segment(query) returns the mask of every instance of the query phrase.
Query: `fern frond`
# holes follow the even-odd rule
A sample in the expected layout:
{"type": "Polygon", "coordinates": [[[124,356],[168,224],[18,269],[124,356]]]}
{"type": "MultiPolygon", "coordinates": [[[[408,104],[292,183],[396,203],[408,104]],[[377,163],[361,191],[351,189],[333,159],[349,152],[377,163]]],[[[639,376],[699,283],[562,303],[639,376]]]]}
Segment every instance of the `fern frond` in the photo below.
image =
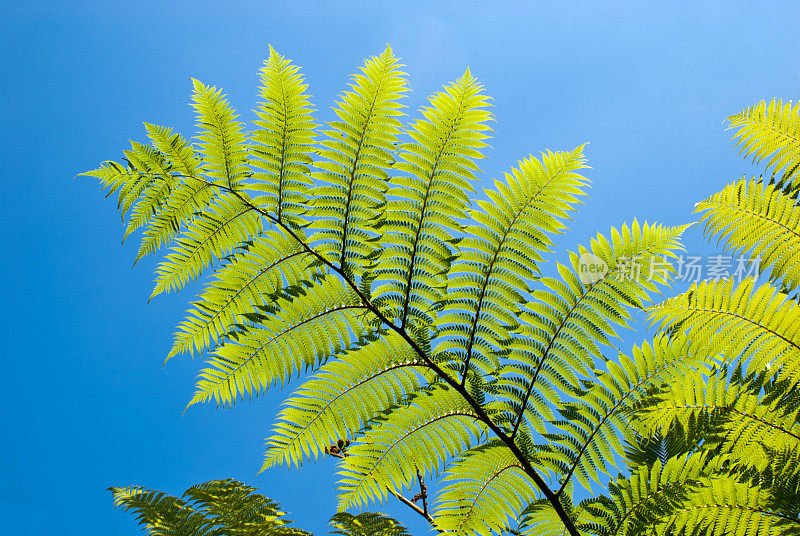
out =
{"type": "Polygon", "coordinates": [[[166,359],[185,353],[201,353],[220,341],[235,325],[247,323],[247,315],[258,314],[258,308],[268,306],[280,290],[303,284],[307,285],[320,276],[319,269],[310,267],[312,260],[300,243],[277,232],[267,231],[256,237],[253,244],[249,245],[214,273],[214,278],[193,303],[194,307],[188,311],[186,319],[179,324],[173,347],[166,359]]]}
{"type": "Polygon", "coordinates": [[[138,523],[144,527],[150,535],[155,536],[204,536],[210,532],[212,522],[203,513],[198,512],[184,501],[160,491],[150,490],[137,486],[129,487],[113,487],[108,490],[112,492],[115,507],[121,507],[126,511],[135,512],[138,523]]]}
{"type": "Polygon", "coordinates": [[[154,213],[143,234],[141,245],[137,254],[136,261],[158,250],[162,245],[170,243],[182,228],[211,205],[214,199],[219,193],[201,174],[201,161],[193,145],[179,134],[173,134],[172,129],[145,123],[145,127],[152,144],[168,161],[171,174],[169,196],[158,206],[153,207],[154,213]]]}
{"type": "Polygon", "coordinates": [[[783,171],[787,181],[797,176],[800,171],[800,103],[784,102],[780,99],[774,99],[768,104],[762,101],[727,119],[731,128],[738,129],[734,137],[737,141],[735,146],[741,146],[740,153],[748,157],[752,155],[756,163],[768,159],[767,167],[772,169],[773,175],[783,171]]]}
{"type": "Polygon", "coordinates": [[[118,207],[124,218],[128,218],[124,237],[146,225],[145,231],[136,261],[154,252],[163,245],[171,242],[182,228],[211,205],[217,193],[211,184],[200,175],[201,162],[190,143],[178,134],[173,134],[171,129],[144,123],[153,147],[132,142],[132,149],[124,152],[127,166],[111,161],[105,162],[99,169],[81,174],[98,178],[109,195],[118,191],[118,207]]]}
{"type": "Polygon", "coordinates": [[[346,273],[359,276],[370,261],[378,235],[376,229],[382,221],[388,177],[387,169],[394,161],[392,154],[401,126],[398,117],[402,115],[399,99],[407,89],[405,74],[401,70],[402,66],[388,46],[382,54],[366,60],[361,73],[352,77],[351,90],[342,94],[334,111],[339,119],[328,124],[330,130],[323,132],[326,136],[318,153],[322,160],[314,162],[318,170],[313,176],[325,184],[316,187],[312,215],[319,220],[314,224],[319,230],[312,238],[329,260],[335,263],[346,273]]]}
{"type": "Polygon", "coordinates": [[[477,167],[473,161],[483,157],[480,149],[486,147],[486,123],[493,117],[486,108],[489,99],[482,92],[482,87],[468,70],[459,80],[429,98],[430,105],[422,109],[423,119],[418,119],[408,131],[414,142],[401,145],[400,160],[393,167],[402,174],[393,178],[388,202],[382,255],[375,271],[379,285],[373,293],[379,297],[374,301],[388,317],[414,332],[428,329],[433,322],[430,309],[442,299],[447,270],[455,251],[455,232],[460,231],[458,220],[464,218],[477,167]]]}
{"type": "Polygon", "coordinates": [[[302,290],[298,296],[283,298],[261,313],[251,315],[253,326],[243,326],[242,331],[229,334],[230,341],[216,350],[207,361],[208,367],[201,371],[195,395],[189,405],[214,399],[218,405],[231,405],[238,399],[258,393],[279,381],[282,386],[296,373],[318,366],[334,354],[347,349],[372,328],[374,321],[366,307],[352,290],[343,286],[339,280],[330,277],[308,289],[302,290]]]}
{"type": "Polygon", "coordinates": [[[190,224],[181,236],[177,238],[169,253],[156,270],[156,283],[150,299],[163,292],[177,291],[198,278],[202,272],[217,260],[233,253],[252,237],[257,235],[263,230],[263,222],[260,214],[234,196],[226,196],[197,216],[190,224]]]}
{"type": "Polygon", "coordinates": [[[128,221],[123,237],[123,241],[133,232],[148,224],[166,202],[171,192],[177,185],[181,179],[172,175],[170,163],[162,153],[153,147],[131,141],[132,149],[123,152],[128,165],[129,172],[137,176],[136,180],[121,188],[119,210],[128,221]]]}
{"type": "Polygon", "coordinates": [[[602,482],[601,473],[609,475],[609,466],[617,467],[617,460],[624,456],[624,444],[630,435],[630,414],[652,395],[653,389],[674,378],[684,378],[687,372],[697,366],[698,359],[689,352],[689,343],[683,338],[658,335],[651,344],[645,343],[640,347],[634,347],[632,356],[620,355],[617,361],[605,361],[606,371],[598,372],[596,379],[586,390],[575,394],[578,401],[565,403],[559,409],[562,418],[552,423],[558,431],[545,434],[550,443],[542,446],[537,458],[541,464],[551,467],[562,483],[559,491],[565,490],[573,476],[587,489],[591,486],[590,481],[602,482]]]}
{"type": "Polygon", "coordinates": [[[514,455],[499,440],[490,442],[463,453],[448,470],[441,484],[447,484],[438,495],[435,515],[436,527],[452,535],[488,535],[505,528],[509,518],[514,519],[536,496],[536,490],[514,455]]]}
{"type": "Polygon", "coordinates": [[[518,323],[517,317],[530,283],[539,273],[537,264],[552,242],[548,235],[561,232],[564,228],[562,221],[577,202],[587,181],[576,171],[586,166],[582,146],[571,151],[543,154],[541,160],[531,157],[520,162],[519,167],[506,174],[504,182],[495,181],[496,190],[485,190],[491,201],[479,201],[482,210],[471,210],[475,223],[466,228],[468,237],[460,243],[461,254],[448,275],[449,282],[444,306],[438,317],[436,330],[441,342],[435,347],[439,355],[449,354],[459,360],[465,378],[471,367],[477,367],[476,373],[490,373],[498,367],[497,354],[518,323]]]}
{"type": "Polygon", "coordinates": [[[237,192],[241,183],[251,172],[247,163],[248,145],[242,124],[235,121],[237,116],[220,90],[193,80],[194,85],[193,106],[197,111],[197,124],[201,131],[197,137],[203,157],[202,172],[206,178],[202,179],[212,183],[217,191],[223,192],[214,202],[190,221],[182,236],[177,239],[172,251],[158,267],[155,287],[150,299],[163,292],[176,291],[197,279],[201,273],[216,260],[231,253],[250,237],[259,233],[263,226],[261,215],[248,204],[243,202],[244,194],[237,192]]]}
{"type": "Polygon", "coordinates": [[[719,235],[721,240],[725,240],[726,249],[736,252],[750,251],[758,260],[759,269],[769,267],[771,281],[781,279],[790,291],[800,286],[800,208],[791,197],[772,184],[766,184],[759,180],[752,179],[748,181],[741,180],[727,186],[721,191],[701,202],[696,207],[695,212],[704,212],[702,220],[705,224],[705,235],[719,235]]]}
{"type": "Polygon", "coordinates": [[[800,522],[796,521],[800,519],[800,448],[772,452],[770,468],[760,475],[762,486],[769,489],[771,496],[770,501],[772,508],[785,516],[784,520],[777,523],[783,528],[786,535],[800,535],[800,522]]]}
{"type": "Polygon", "coordinates": [[[757,287],[755,279],[746,279],[736,287],[733,279],[721,281],[708,281],[693,285],[687,292],[647,308],[651,321],[662,329],[673,328],[686,332],[693,343],[693,348],[700,348],[729,362],[740,358],[745,360],[748,371],[756,375],[766,371],[770,377],[781,371],[788,376],[795,377],[800,373],[800,332],[797,328],[800,323],[800,305],[791,300],[768,284],[757,287]]]}
{"type": "Polygon", "coordinates": [[[254,123],[258,128],[252,132],[251,165],[264,171],[254,173],[247,188],[261,193],[252,201],[259,206],[267,207],[279,222],[299,223],[296,219],[306,211],[311,184],[310,167],[315,125],[312,114],[313,108],[306,93],[307,85],[298,67],[292,64],[290,60],[280,55],[270,46],[270,53],[261,70],[259,92],[261,101],[256,109],[258,119],[254,123]]]}
{"type": "MultiPolygon", "coordinates": [[[[786,516],[775,510],[770,503],[770,495],[768,490],[737,481],[730,477],[719,476],[705,479],[688,496],[682,505],[660,519],[659,534],[668,534],[678,536],[698,534],[712,536],[732,535],[739,536],[776,536],[784,533],[780,525],[787,521],[786,516]]],[[[800,525],[800,519],[789,519],[796,527],[800,525]]]]}
{"type": "Polygon", "coordinates": [[[356,515],[345,512],[340,512],[331,517],[330,524],[333,529],[330,534],[345,536],[411,536],[405,527],[395,520],[383,514],[371,513],[367,512],[356,515]]]}
{"type": "Polygon", "coordinates": [[[310,536],[308,532],[288,526],[292,522],[285,518],[285,514],[276,502],[255,492],[255,488],[230,479],[210,481],[188,488],[182,497],[190,502],[198,511],[213,519],[219,533],[232,536],[259,536],[263,535],[310,536]]]}
{"type": "Polygon", "coordinates": [[[503,388],[504,405],[508,412],[515,416],[514,433],[529,415],[537,432],[544,432],[543,425],[550,415],[550,401],[559,398],[558,391],[571,395],[581,388],[580,377],[591,377],[596,362],[602,358],[601,345],[611,346],[610,338],[617,337],[613,326],[627,327],[630,316],[628,309],[642,307],[657,290],[657,285],[668,283],[673,269],[664,260],[676,256],[674,252],[682,247],[678,240],[686,226],[669,228],[658,225],[639,225],[635,219],[631,226],[623,225],[620,231],[612,228],[610,239],[600,234],[591,242],[591,251],[581,246],[578,253],[570,253],[572,269],[558,263],[557,268],[561,278],[541,278],[544,289],[535,289],[532,293],[534,301],[528,304],[528,311],[520,316],[526,323],[522,325],[520,334],[508,343],[510,362],[501,367],[497,389],[503,388]],[[604,266],[604,273],[598,272],[592,281],[581,272],[589,261],[604,266]]]}
{"type": "MultiPolygon", "coordinates": [[[[507,529],[509,533],[515,536],[564,536],[564,527],[562,521],[550,502],[545,499],[538,499],[527,506],[520,516],[521,521],[517,529],[513,531],[507,529]]],[[[580,513],[566,497],[562,496],[561,503],[572,519],[579,519],[580,513]]]]}
{"type": "Polygon", "coordinates": [[[371,500],[383,501],[388,489],[397,490],[416,481],[418,470],[426,474],[436,474],[447,456],[454,456],[470,447],[484,430],[484,426],[462,396],[453,389],[439,385],[418,393],[406,403],[393,410],[384,418],[376,418],[360,438],[349,447],[348,456],[340,463],[340,507],[346,508],[359,506],[371,500]]]}
{"type": "MultiPolygon", "coordinates": [[[[670,458],[703,450],[709,437],[716,431],[714,422],[707,420],[691,422],[689,427],[683,427],[677,422],[665,433],[648,434],[642,431],[645,427],[639,422],[635,411],[629,419],[633,432],[626,438],[625,459],[629,471],[641,465],[652,465],[657,459],[664,465],[670,458]]],[[[647,407],[652,400],[653,399],[643,401],[643,406],[647,407]]],[[[652,393],[652,398],[658,393],[652,393]]]]}
{"type": "Polygon", "coordinates": [[[156,536],[265,536],[312,536],[308,532],[292,527],[277,503],[255,492],[254,488],[232,480],[214,480],[189,488],[180,499],[159,491],[150,490],[137,486],[125,488],[109,488],[113,495],[115,506],[136,512],[140,524],[145,526],[149,534],[156,536]]]}
{"type": "Polygon", "coordinates": [[[663,530],[658,530],[669,516],[677,513],[706,471],[712,471],[720,467],[720,461],[711,459],[705,454],[677,456],[662,464],[658,459],[652,466],[644,465],[634,470],[627,478],[621,477],[609,483],[609,497],[589,498],[580,504],[582,513],[578,523],[584,531],[599,536],[621,536],[645,534],[663,534],[663,530]]]}
{"type": "Polygon", "coordinates": [[[248,145],[244,125],[236,120],[238,116],[221,90],[192,79],[194,90],[192,105],[197,112],[198,146],[202,155],[202,167],[204,175],[214,182],[219,181],[231,189],[237,189],[240,182],[251,173],[248,163],[248,145]]]}
{"type": "Polygon", "coordinates": [[[394,333],[373,342],[369,342],[324,365],[285,402],[272,436],[268,440],[264,469],[280,464],[302,464],[304,459],[317,458],[322,452],[322,446],[336,444],[338,440],[353,439],[366,423],[382,412],[390,409],[407,394],[416,391],[420,385],[420,375],[426,368],[406,342],[394,333]]]}
{"type": "Polygon", "coordinates": [[[710,420],[715,422],[715,431],[706,438],[705,448],[710,449],[716,447],[721,452],[728,453],[734,462],[764,469],[773,451],[796,448],[800,450],[800,411],[783,408],[779,403],[765,403],[764,397],[737,381],[732,381],[725,369],[706,378],[695,372],[673,382],[659,396],[657,401],[642,408],[637,414],[637,419],[647,433],[659,432],[665,434],[677,423],[687,429],[700,420],[710,420]]]}

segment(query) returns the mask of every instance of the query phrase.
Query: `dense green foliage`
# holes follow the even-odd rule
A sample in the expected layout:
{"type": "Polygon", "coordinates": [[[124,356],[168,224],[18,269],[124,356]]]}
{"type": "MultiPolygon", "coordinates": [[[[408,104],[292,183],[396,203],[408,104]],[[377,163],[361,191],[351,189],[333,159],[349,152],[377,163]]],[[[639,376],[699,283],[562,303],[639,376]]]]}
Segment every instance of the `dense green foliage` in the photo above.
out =
{"type": "MultiPolygon", "coordinates": [[[[139,522],[152,536],[312,536],[309,532],[293,527],[291,521],[287,520],[277,503],[255,492],[254,488],[232,480],[217,480],[191,487],[179,498],[160,492],[139,487],[111,488],[115,505],[135,514],[139,522]]],[[[343,512],[335,514],[330,521],[332,528],[331,534],[346,536],[410,536],[405,528],[396,521],[381,514],[366,513],[355,515],[343,512]]]]}
{"type": "Polygon", "coordinates": [[[765,269],[770,283],[752,277],[737,284],[733,279],[702,282],[691,287],[687,292],[648,308],[651,318],[664,332],[687,341],[686,354],[699,358],[694,372],[663,385],[637,412],[633,422],[640,433],[628,456],[632,474],[611,483],[611,498],[584,503],[592,534],[734,534],[739,535],[800,534],[800,305],[798,298],[800,255],[800,204],[797,197],[800,166],[800,105],[775,101],[758,104],[729,119],[742,153],[768,163],[766,176],[740,179],[697,205],[708,236],[717,236],[730,252],[748,252],[765,269]]]}
{"type": "MultiPolygon", "coordinates": [[[[800,473],[783,470],[798,458],[798,406],[795,388],[800,341],[797,305],[771,287],[751,293],[755,283],[708,282],[654,306],[651,298],[667,285],[683,228],[633,222],[596,236],[544,275],[539,268],[587,187],[582,147],[525,157],[480,195],[474,189],[490,130],[490,101],[470,71],[431,97],[408,127],[402,121],[407,80],[390,48],[367,61],[334,106],[335,120],[319,128],[299,69],[272,49],[263,71],[253,127],[241,123],[221,91],[196,81],[193,98],[199,132],[194,144],[167,128],[147,125],[150,145],[133,143],[123,163],[108,162],[93,172],[127,217],[126,234],[144,228],[139,258],[167,245],[171,249],[158,269],[153,295],[179,290],[207,274],[208,282],[179,327],[170,356],[198,353],[206,358],[192,403],[213,401],[225,406],[304,377],[285,404],[267,445],[264,467],[297,465],[329,454],[339,459],[341,509],[358,508],[394,495],[446,533],[593,534],[758,534],[798,530],[797,487],[800,473]],[[643,308],[662,329],[655,338],[622,356],[612,342],[643,308]],[[429,513],[425,488],[410,501],[401,493],[434,479],[439,489],[429,513]],[[576,487],[607,486],[611,497],[594,497],[575,504],[576,487]],[[605,268],[587,279],[586,258],[605,268]],[[762,441],[764,426],[782,432],[762,441]]],[[[798,288],[798,206],[792,181],[798,170],[797,107],[779,104],[750,110],[735,118],[744,152],[769,161],[774,177],[732,186],[699,205],[709,233],[721,234],[731,249],[758,252],[787,291],[798,288]]],[[[339,513],[342,528],[351,519],[339,513]]]]}

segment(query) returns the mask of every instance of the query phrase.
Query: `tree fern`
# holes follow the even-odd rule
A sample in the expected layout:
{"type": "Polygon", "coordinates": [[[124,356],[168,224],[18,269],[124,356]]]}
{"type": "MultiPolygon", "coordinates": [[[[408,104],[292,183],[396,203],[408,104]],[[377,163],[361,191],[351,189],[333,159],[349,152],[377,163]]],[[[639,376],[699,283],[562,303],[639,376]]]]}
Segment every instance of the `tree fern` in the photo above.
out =
{"type": "Polygon", "coordinates": [[[261,217],[234,194],[248,174],[246,137],[244,125],[235,121],[237,116],[220,90],[194,80],[193,105],[197,111],[197,125],[200,130],[198,138],[198,148],[202,158],[202,172],[206,181],[222,185],[225,195],[218,195],[214,204],[207,207],[195,217],[192,223],[174,243],[172,250],[156,271],[156,285],[150,298],[164,291],[178,290],[195,279],[213,262],[233,252],[236,247],[261,230],[261,217]]]}
{"type": "Polygon", "coordinates": [[[725,369],[705,378],[695,373],[688,376],[689,381],[675,382],[661,396],[658,401],[644,408],[639,417],[643,425],[651,430],[667,431],[677,423],[685,427],[703,418],[715,421],[717,442],[721,443],[724,451],[751,464],[764,457],[764,450],[800,449],[800,412],[786,407],[781,398],[768,403],[760,392],[753,392],[751,385],[735,380],[731,381],[725,369]]]}
{"type": "Polygon", "coordinates": [[[184,321],[180,323],[173,347],[167,358],[193,351],[200,353],[212,347],[238,325],[244,325],[259,307],[268,307],[281,290],[305,285],[310,287],[318,272],[309,270],[312,259],[299,243],[273,231],[266,231],[242,249],[241,253],[223,262],[211,281],[200,295],[184,321]]]}
{"type": "Polygon", "coordinates": [[[609,346],[616,335],[614,325],[626,327],[630,316],[628,308],[642,306],[658,283],[667,282],[670,270],[650,270],[650,266],[672,255],[680,247],[678,239],[684,228],[668,228],[645,224],[641,227],[635,220],[632,226],[623,225],[621,232],[612,228],[611,239],[599,234],[593,241],[591,251],[581,247],[578,253],[570,253],[572,269],[561,264],[557,266],[560,278],[542,278],[542,288],[534,290],[523,319],[527,321],[520,335],[512,342],[511,362],[500,369],[500,386],[507,384],[505,404],[513,415],[512,434],[516,433],[529,415],[533,417],[534,430],[537,419],[550,416],[548,401],[560,392],[571,395],[580,387],[580,377],[591,376],[596,361],[601,359],[601,345],[609,346]],[[581,254],[602,260],[608,271],[589,286],[581,282],[579,275],[581,254]],[[629,273],[630,261],[635,258],[639,259],[643,269],[636,273],[629,273]]]}
{"type": "Polygon", "coordinates": [[[565,403],[560,410],[561,418],[554,422],[556,429],[547,436],[551,443],[541,447],[539,459],[556,473],[562,475],[559,491],[566,489],[573,475],[584,487],[589,487],[591,480],[603,482],[602,472],[608,475],[611,466],[618,467],[614,458],[622,458],[625,452],[624,443],[631,440],[631,431],[630,415],[652,396],[652,391],[671,379],[680,378],[699,364],[697,357],[692,355],[685,339],[671,340],[663,335],[655,339],[652,345],[646,343],[634,349],[632,357],[620,355],[617,361],[605,362],[606,371],[599,373],[595,383],[588,383],[584,392],[578,392],[578,401],[565,403]]]}
{"type": "Polygon", "coordinates": [[[683,455],[671,458],[663,465],[658,459],[653,465],[644,465],[637,468],[627,478],[621,477],[612,482],[609,487],[609,497],[604,497],[589,499],[580,505],[582,512],[580,520],[583,529],[588,533],[606,536],[621,536],[639,534],[664,534],[663,520],[677,512],[699,481],[704,471],[712,467],[706,454],[683,455]]]}
{"type": "MultiPolygon", "coordinates": [[[[681,339],[660,338],[617,362],[606,358],[619,329],[632,326],[633,310],[645,307],[671,279],[666,260],[675,255],[683,229],[633,221],[596,237],[543,277],[541,266],[586,189],[584,146],[526,157],[479,195],[475,187],[492,117],[483,87],[470,71],[429,98],[409,127],[401,124],[407,82],[399,59],[388,49],[368,59],[333,108],[336,118],[318,131],[304,78],[292,62],[271,49],[262,71],[253,125],[242,124],[220,89],[194,82],[199,134],[194,144],[162,127],[147,126],[150,145],[134,144],[122,163],[108,162],[92,173],[108,193],[116,193],[130,233],[143,228],[140,256],[171,246],[157,272],[155,294],[180,289],[204,275],[210,278],[178,328],[170,356],[196,353],[206,359],[192,403],[213,401],[224,407],[310,372],[284,405],[268,444],[264,468],[332,455],[339,459],[341,507],[355,507],[394,495],[440,529],[455,534],[487,534],[504,530],[520,520],[529,527],[559,524],[567,534],[578,535],[579,508],[573,506],[572,491],[605,473],[631,437],[626,414],[698,353],[680,354],[681,339]],[[585,258],[597,259],[607,271],[587,282],[581,269],[585,258]],[[435,509],[428,510],[426,478],[442,479],[435,509]],[[412,500],[402,496],[403,490],[420,484],[421,490],[412,500]]],[[[340,516],[340,527],[360,518],[340,516]]]]}
{"type": "MultiPolygon", "coordinates": [[[[254,488],[233,480],[213,480],[188,488],[181,498],[171,496],[163,492],[135,486],[124,488],[110,488],[116,506],[134,513],[148,534],[157,536],[312,536],[309,532],[294,527],[276,502],[257,493],[254,488]]],[[[329,533],[344,536],[410,536],[406,528],[397,521],[383,514],[365,513],[357,515],[341,512],[331,517],[330,524],[333,530],[329,533]]]]}

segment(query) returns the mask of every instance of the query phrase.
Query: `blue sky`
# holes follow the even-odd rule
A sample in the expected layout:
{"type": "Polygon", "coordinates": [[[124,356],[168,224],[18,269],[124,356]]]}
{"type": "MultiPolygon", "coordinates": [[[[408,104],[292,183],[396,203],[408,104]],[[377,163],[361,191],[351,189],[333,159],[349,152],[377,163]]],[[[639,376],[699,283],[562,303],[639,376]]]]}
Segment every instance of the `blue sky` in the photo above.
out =
{"type": "MultiPolygon", "coordinates": [[[[234,477],[253,484],[285,505],[302,527],[324,534],[327,517],[335,511],[334,468],[330,463],[309,464],[300,471],[277,469],[257,476],[264,441],[282,395],[280,391],[224,411],[205,405],[183,412],[201,362],[175,358],[163,369],[161,363],[190,296],[162,296],[147,305],[156,257],[131,268],[136,241],[120,246],[122,227],[113,202],[105,200],[93,180],[73,177],[107,159],[119,159],[129,139],[144,139],[143,121],[170,125],[191,136],[190,76],[223,87],[247,119],[254,105],[258,70],[269,43],[304,67],[321,119],[331,119],[330,104],[364,56],[380,53],[387,42],[406,63],[413,91],[407,102],[413,111],[426,95],[459,76],[468,65],[495,99],[495,137],[483,167],[487,181],[530,153],[588,143],[592,196],[559,246],[569,248],[634,217],[673,225],[692,221],[692,205],[748,169],[731,148],[722,120],[761,98],[797,99],[800,88],[800,1],[779,2],[363,2],[230,2],[223,7],[209,2],[0,2],[0,252],[0,311],[6,331],[2,348],[0,514],[8,534],[137,534],[132,517],[112,509],[106,486],[138,483],[175,492],[209,478],[234,477]]],[[[697,230],[690,230],[686,242],[691,253],[709,253],[697,230]]],[[[426,529],[407,511],[390,503],[389,510],[423,534],[426,529]]],[[[629,335],[623,344],[628,347],[641,337],[629,335]]]]}

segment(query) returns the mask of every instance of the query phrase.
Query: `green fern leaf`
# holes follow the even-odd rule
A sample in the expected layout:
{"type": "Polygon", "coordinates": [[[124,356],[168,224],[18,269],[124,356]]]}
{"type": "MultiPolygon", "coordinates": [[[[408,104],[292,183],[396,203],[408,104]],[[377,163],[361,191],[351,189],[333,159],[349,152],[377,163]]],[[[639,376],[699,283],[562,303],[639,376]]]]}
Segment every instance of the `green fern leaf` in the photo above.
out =
{"type": "Polygon", "coordinates": [[[163,492],[150,490],[137,486],[125,488],[111,488],[115,506],[136,513],[140,524],[144,526],[149,534],[155,536],[257,536],[312,536],[308,532],[289,526],[291,521],[287,520],[277,503],[255,492],[254,488],[232,480],[217,480],[190,487],[181,498],[172,497],[163,492]]]}
{"type": "Polygon", "coordinates": [[[322,160],[314,163],[319,170],[312,175],[323,184],[316,187],[312,215],[317,220],[314,224],[319,230],[312,239],[329,260],[337,264],[346,273],[359,276],[369,264],[383,212],[388,178],[387,169],[394,160],[392,154],[401,126],[398,117],[402,115],[399,100],[407,90],[407,83],[399,61],[388,46],[382,54],[366,60],[362,73],[354,76],[350,91],[343,93],[334,111],[339,119],[328,124],[329,128],[318,152],[322,160]]]}
{"type": "Polygon", "coordinates": [[[340,281],[330,277],[295,297],[282,298],[273,307],[251,317],[253,325],[244,327],[240,332],[230,334],[231,341],[217,349],[207,361],[207,366],[200,374],[195,395],[189,405],[214,399],[218,405],[232,405],[238,398],[259,393],[279,381],[282,386],[296,373],[318,366],[331,356],[348,348],[372,329],[373,321],[368,310],[351,290],[344,287],[340,281]]]}
{"type": "Polygon", "coordinates": [[[384,418],[378,418],[348,450],[349,456],[343,459],[340,466],[340,507],[345,508],[359,506],[371,500],[384,500],[388,489],[397,490],[416,481],[418,470],[425,474],[438,473],[446,456],[453,456],[469,448],[484,429],[473,410],[455,390],[437,386],[417,394],[407,403],[393,410],[384,418]]]}
{"type": "Polygon", "coordinates": [[[200,130],[197,137],[202,158],[204,174],[211,179],[211,182],[220,181],[230,188],[236,190],[241,181],[251,174],[248,164],[248,145],[243,123],[235,121],[238,117],[228,102],[226,95],[213,86],[207,86],[192,78],[194,89],[192,106],[197,110],[197,126],[200,130]]]}
{"type": "Polygon", "coordinates": [[[774,452],[800,448],[800,409],[787,407],[781,399],[770,403],[756,392],[739,382],[730,380],[725,369],[704,379],[698,372],[672,382],[659,396],[656,402],[641,409],[637,414],[637,419],[647,433],[667,433],[677,423],[687,428],[702,419],[715,421],[715,434],[706,438],[706,449],[714,448],[729,455],[734,462],[764,470],[774,452]]]}
{"type": "Polygon", "coordinates": [[[430,104],[421,111],[425,119],[417,120],[408,132],[414,142],[401,145],[400,160],[393,167],[403,175],[393,178],[386,211],[385,233],[380,261],[374,273],[379,285],[375,290],[376,303],[388,317],[414,332],[427,329],[433,323],[430,308],[442,299],[446,279],[445,275],[455,251],[455,232],[461,230],[457,220],[464,218],[477,168],[473,160],[483,157],[479,149],[486,147],[486,123],[493,117],[486,108],[488,101],[476,79],[467,71],[459,80],[429,98],[430,104]]]}
{"type": "Polygon", "coordinates": [[[760,266],[769,267],[771,281],[781,279],[790,291],[800,286],[800,208],[791,197],[785,194],[774,185],[753,179],[737,181],[698,204],[694,212],[704,212],[702,219],[705,223],[705,234],[710,235],[719,235],[721,240],[725,240],[727,250],[742,252],[750,251],[760,266]]]}
{"type": "Polygon", "coordinates": [[[703,360],[689,353],[689,343],[683,338],[660,335],[650,344],[634,347],[632,357],[620,355],[617,361],[605,361],[606,371],[598,372],[597,379],[582,392],[576,393],[578,401],[565,403],[559,409],[562,418],[552,423],[557,430],[546,435],[550,442],[539,447],[537,458],[540,464],[552,468],[561,481],[559,492],[566,489],[573,475],[587,490],[591,486],[590,481],[603,482],[602,474],[609,475],[610,466],[618,467],[614,459],[624,456],[624,443],[629,437],[631,428],[630,415],[645,401],[649,399],[654,389],[675,378],[682,379],[703,360]]]}
{"type": "Polygon", "coordinates": [[[727,119],[731,128],[738,128],[734,139],[738,138],[735,146],[741,146],[740,154],[747,156],[753,155],[754,161],[759,162],[768,159],[767,166],[772,169],[774,174],[784,170],[787,182],[800,173],[800,103],[783,102],[779,99],[773,99],[768,105],[764,100],[727,119]]]}
{"type": "Polygon", "coordinates": [[[693,348],[707,351],[729,362],[744,356],[747,361],[747,369],[756,375],[766,371],[771,377],[781,371],[795,379],[800,372],[800,332],[797,328],[800,323],[800,306],[767,284],[757,287],[754,279],[745,279],[737,287],[732,279],[720,281],[708,281],[693,285],[687,292],[648,308],[650,319],[662,329],[678,329],[686,332],[693,343],[693,348]]]}
{"type": "Polygon", "coordinates": [[[383,411],[389,410],[407,394],[416,391],[420,385],[420,375],[426,369],[408,345],[396,335],[389,335],[347,353],[336,360],[322,366],[315,376],[307,380],[285,403],[279,416],[280,420],[269,440],[263,470],[278,464],[302,464],[303,459],[320,456],[323,445],[335,444],[340,440],[353,439],[366,423],[383,411]]]}
{"type": "Polygon", "coordinates": [[[436,347],[437,354],[457,357],[464,378],[473,366],[476,374],[493,372],[498,366],[498,354],[511,336],[510,331],[518,325],[517,315],[525,299],[522,293],[529,291],[529,283],[538,276],[538,261],[551,244],[549,234],[560,232],[565,228],[560,219],[567,216],[586,182],[576,171],[586,166],[581,146],[572,151],[544,154],[541,161],[531,157],[519,163],[519,167],[507,174],[504,182],[495,182],[496,190],[485,191],[492,202],[478,201],[483,210],[472,210],[472,216],[476,223],[467,227],[467,238],[460,243],[461,254],[448,275],[449,282],[444,306],[437,320],[437,333],[440,340],[436,347]]]}
{"type": "Polygon", "coordinates": [[[253,122],[258,128],[252,133],[251,158],[250,164],[264,171],[254,173],[246,188],[260,192],[252,201],[259,206],[268,208],[279,222],[299,223],[298,217],[307,209],[309,191],[311,187],[310,165],[315,126],[312,114],[312,107],[305,91],[307,87],[298,67],[279,54],[270,45],[270,53],[261,70],[259,93],[262,100],[256,110],[259,119],[253,122]]]}
{"type": "Polygon", "coordinates": [[[720,466],[720,460],[712,460],[705,454],[679,456],[671,459],[664,465],[658,460],[651,466],[641,466],[632,472],[628,478],[621,477],[609,483],[610,497],[602,497],[589,499],[581,503],[582,513],[579,523],[584,531],[599,536],[620,536],[652,534],[664,535],[663,524],[670,516],[677,513],[706,471],[712,471],[720,466]]]}
{"type": "Polygon", "coordinates": [[[252,237],[262,232],[263,224],[260,214],[234,197],[229,196],[219,200],[216,204],[197,216],[191,223],[181,236],[177,238],[169,253],[156,270],[156,283],[150,299],[163,292],[177,291],[196,280],[206,268],[212,265],[215,261],[233,253],[252,237]]]}
{"type": "Polygon", "coordinates": [[[449,467],[442,484],[446,484],[438,496],[435,517],[437,528],[452,535],[489,535],[506,527],[509,518],[514,519],[536,496],[536,490],[517,460],[505,445],[495,440],[466,452],[449,467]]]}
{"type": "Polygon", "coordinates": [[[383,514],[370,513],[368,512],[355,515],[345,512],[340,512],[331,517],[330,524],[334,530],[330,533],[343,536],[411,536],[405,527],[395,520],[383,514]]]}
{"type": "Polygon", "coordinates": [[[319,270],[311,267],[312,259],[300,243],[292,239],[288,239],[278,232],[268,231],[257,237],[255,242],[217,270],[212,281],[193,304],[194,308],[190,309],[185,320],[180,323],[173,347],[166,359],[185,353],[200,353],[217,343],[237,325],[247,323],[246,315],[258,314],[259,308],[269,306],[279,291],[301,285],[308,285],[319,276],[319,270]]]}
{"type": "Polygon", "coordinates": [[[541,278],[544,288],[532,291],[534,300],[521,317],[526,323],[522,325],[520,334],[508,343],[510,363],[504,364],[499,373],[499,387],[506,385],[503,402],[497,409],[507,408],[515,416],[514,433],[529,416],[533,429],[540,433],[544,432],[544,423],[550,416],[550,401],[559,398],[558,391],[570,396],[581,389],[580,377],[593,377],[592,371],[601,357],[600,345],[611,345],[610,338],[617,337],[613,325],[627,327],[630,314],[627,309],[631,307],[642,307],[657,290],[657,285],[668,283],[673,270],[665,260],[675,256],[675,251],[681,248],[679,238],[686,226],[670,228],[648,224],[640,225],[635,220],[631,226],[623,225],[620,231],[612,228],[611,239],[599,234],[593,241],[591,250],[580,247],[578,253],[570,253],[572,269],[558,263],[557,268],[561,278],[541,278]],[[603,265],[606,272],[597,274],[594,280],[586,279],[582,271],[588,259],[603,265]],[[522,383],[514,379],[523,377],[522,383]]]}

